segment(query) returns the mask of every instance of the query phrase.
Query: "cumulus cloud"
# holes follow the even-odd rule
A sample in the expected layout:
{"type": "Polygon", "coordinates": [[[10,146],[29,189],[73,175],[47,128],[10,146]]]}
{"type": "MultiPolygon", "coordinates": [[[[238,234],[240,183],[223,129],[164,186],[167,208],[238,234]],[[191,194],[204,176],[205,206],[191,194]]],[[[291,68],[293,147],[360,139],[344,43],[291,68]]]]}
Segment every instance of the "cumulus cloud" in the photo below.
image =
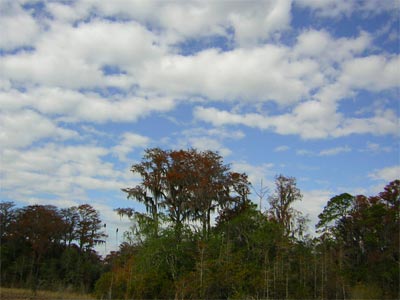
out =
{"type": "Polygon", "coordinates": [[[338,80],[340,83],[353,88],[369,90],[375,91],[379,91],[400,86],[399,77],[400,79],[400,56],[385,57],[381,55],[374,55],[351,59],[343,64],[343,71],[338,80]]]}
{"type": "Polygon", "coordinates": [[[155,36],[141,25],[134,22],[128,23],[118,23],[99,20],[73,27],[67,24],[53,24],[50,30],[44,33],[35,45],[35,51],[6,56],[1,59],[0,66],[2,70],[2,75],[10,79],[21,82],[30,82],[52,86],[71,88],[84,88],[111,85],[127,88],[134,83],[135,71],[142,63],[160,56],[162,52],[157,44],[155,36]],[[123,70],[128,69],[126,74],[115,76],[107,76],[103,74],[102,68],[107,65],[118,66],[123,70]]]}
{"type": "Polygon", "coordinates": [[[146,97],[126,95],[111,97],[103,97],[98,94],[89,92],[85,93],[72,90],[55,87],[42,87],[35,88],[22,92],[15,90],[0,92],[0,102],[4,109],[16,111],[28,107],[32,107],[44,114],[54,116],[60,116],[63,120],[71,122],[89,121],[97,123],[102,123],[110,121],[117,121],[122,122],[135,121],[153,112],[163,112],[171,110],[175,106],[175,102],[172,98],[156,96],[152,97],[146,97]]]}
{"type": "Polygon", "coordinates": [[[288,48],[271,45],[266,45],[255,49],[238,49],[227,52],[221,52],[215,49],[206,50],[191,56],[170,55],[163,57],[161,61],[156,61],[149,63],[139,79],[141,86],[146,89],[154,89],[160,92],[182,95],[202,95],[206,98],[220,100],[240,100],[248,102],[266,101],[271,100],[283,105],[295,102],[308,94],[311,88],[315,88],[320,81],[319,73],[317,64],[307,59],[303,60],[291,61],[287,58],[288,48]]]}
{"type": "Polygon", "coordinates": [[[54,144],[48,144],[42,147],[33,148],[28,151],[13,149],[3,149],[1,153],[2,161],[2,179],[3,193],[10,195],[13,199],[18,200],[45,194],[52,194],[55,198],[64,199],[70,197],[76,199],[86,199],[86,190],[117,190],[122,187],[126,181],[126,177],[122,172],[115,170],[112,163],[104,161],[103,157],[109,153],[108,149],[92,146],[65,146],[54,144]],[[29,182],[29,188],[25,187],[29,182]]]}
{"type": "MultiPolygon", "coordinates": [[[[72,27],[70,23],[56,22],[50,23],[49,30],[43,33],[35,45],[35,51],[2,57],[0,63],[3,79],[21,84],[38,84],[43,86],[29,91],[38,98],[33,105],[44,111],[56,111],[61,104],[68,112],[66,118],[99,122],[114,121],[131,121],[152,111],[165,111],[174,108],[173,98],[182,98],[198,96],[211,100],[233,101],[250,104],[272,101],[281,106],[295,106],[293,115],[275,116],[270,125],[264,120],[262,127],[273,127],[280,134],[296,134],[298,122],[302,122],[304,129],[301,135],[306,138],[324,137],[334,129],[340,117],[335,103],[352,94],[353,90],[366,89],[377,91],[393,88],[397,85],[399,56],[387,57],[380,55],[360,57],[371,43],[371,36],[363,31],[355,38],[335,38],[326,31],[310,29],[302,32],[293,48],[267,43],[251,47],[237,48],[225,52],[215,49],[204,50],[189,56],[184,56],[171,52],[171,48],[163,42],[164,31],[148,30],[141,22],[149,21],[155,22],[152,9],[159,10],[161,16],[167,18],[165,31],[190,30],[178,34],[198,34],[200,29],[209,32],[208,25],[201,21],[191,29],[177,25],[169,19],[176,15],[182,17],[180,11],[185,7],[196,16],[210,10],[215,12],[219,30],[240,11],[240,18],[266,13],[269,17],[262,21],[279,24],[280,16],[290,10],[290,3],[285,1],[274,4],[267,2],[258,5],[223,4],[229,6],[231,13],[221,12],[211,3],[191,2],[183,6],[173,3],[162,4],[160,9],[151,4],[141,6],[136,3],[121,1],[100,3],[91,1],[72,5],[54,4],[47,8],[57,16],[67,19],[80,7],[88,11],[94,9],[107,16],[120,16],[131,14],[129,20],[113,22],[95,18],[89,22],[81,22],[72,27]],[[140,93],[154,95],[155,100],[132,96],[111,100],[75,91],[84,88],[106,88],[112,86],[127,91],[133,87],[140,93]],[[308,110],[325,122],[316,123],[317,118],[305,116],[308,110]],[[117,70],[116,74],[107,74],[106,68],[117,70]],[[325,114],[332,116],[330,121],[326,122],[325,114]],[[292,116],[298,119],[289,126],[292,116]],[[67,101],[52,101],[56,97],[67,101]],[[97,113],[92,113],[94,106],[97,113]],[[336,68],[333,63],[340,64],[336,68]]],[[[247,22],[240,20],[241,27],[247,22]]],[[[7,101],[16,105],[15,101],[7,101]]],[[[240,35],[238,29],[235,35],[240,35]]]]}
{"type": "Polygon", "coordinates": [[[310,29],[302,32],[297,38],[297,42],[293,50],[294,55],[302,57],[311,57],[317,59],[323,63],[330,62],[340,62],[353,57],[358,54],[363,53],[372,42],[371,36],[366,32],[361,32],[359,36],[354,38],[333,38],[330,33],[325,30],[320,30],[310,29]]]}
{"type": "MultiPolygon", "coordinates": [[[[101,15],[133,19],[145,23],[151,24],[160,31],[167,43],[172,44],[189,38],[214,35],[229,36],[229,29],[235,31],[234,42],[239,45],[244,46],[257,43],[266,39],[276,32],[290,28],[291,12],[291,1],[287,0],[275,2],[264,1],[250,4],[233,1],[206,1],[172,2],[168,1],[162,2],[143,2],[119,0],[119,1],[92,1],[78,2],[73,9],[83,11],[96,11],[101,15]]],[[[67,9],[57,8],[60,16],[68,15],[67,9]]],[[[57,10],[53,9],[56,15],[57,10]]]]}
{"type": "Polygon", "coordinates": [[[213,124],[214,126],[233,125],[243,125],[264,130],[272,130],[277,133],[285,135],[292,134],[297,134],[304,139],[318,139],[330,137],[339,137],[354,134],[361,134],[370,133],[376,135],[398,134],[398,118],[393,110],[378,111],[375,116],[368,118],[350,118],[346,119],[333,108],[330,104],[326,104],[315,101],[308,101],[297,106],[293,112],[276,116],[270,116],[257,113],[252,113],[240,114],[214,108],[207,108],[199,106],[194,108],[194,116],[199,120],[213,124]]]}
{"type": "Polygon", "coordinates": [[[390,109],[385,110],[380,110],[376,111],[374,116],[367,118],[349,118],[345,119],[341,125],[337,127],[333,133],[334,137],[346,136],[352,134],[363,134],[370,133],[374,135],[391,135],[398,136],[399,132],[398,133],[399,118],[395,111],[390,109]]]}
{"type": "Polygon", "coordinates": [[[40,26],[32,16],[21,8],[16,2],[2,1],[0,4],[0,25],[1,31],[0,48],[8,51],[22,47],[27,47],[32,46],[38,37],[40,32],[40,26]]]}
{"type": "Polygon", "coordinates": [[[64,129],[51,120],[29,109],[18,111],[18,113],[9,112],[1,113],[0,116],[0,143],[3,148],[26,147],[37,141],[47,138],[55,140],[64,140],[76,138],[79,136],[77,132],[69,129],[64,129]]]}

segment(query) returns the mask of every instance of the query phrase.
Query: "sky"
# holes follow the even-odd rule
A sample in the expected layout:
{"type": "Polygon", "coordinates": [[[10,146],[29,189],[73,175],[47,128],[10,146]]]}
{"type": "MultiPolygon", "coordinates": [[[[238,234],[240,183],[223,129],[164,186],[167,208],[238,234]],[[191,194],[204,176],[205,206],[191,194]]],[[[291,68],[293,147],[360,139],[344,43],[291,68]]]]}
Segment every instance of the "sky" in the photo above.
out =
{"type": "MultiPolygon", "coordinates": [[[[248,173],[254,192],[266,187],[272,194],[274,178],[279,174],[295,177],[304,199],[294,205],[310,218],[309,228],[313,231],[318,215],[331,197],[341,193],[376,195],[389,182],[400,177],[399,138],[400,37],[399,32],[400,0],[348,1],[344,0],[216,1],[154,1],[106,0],[46,1],[0,0],[0,109],[1,201],[14,201],[17,205],[48,204],[65,207],[89,203],[99,210],[109,235],[104,252],[116,248],[129,224],[128,220],[119,218],[113,210],[119,207],[144,209],[119,189],[136,186],[141,178],[130,172],[131,165],[140,161],[146,148],[211,150],[219,152],[233,171],[248,173]]],[[[262,211],[268,208],[266,196],[261,203],[262,211]]],[[[255,192],[251,197],[259,205],[255,192]]]]}

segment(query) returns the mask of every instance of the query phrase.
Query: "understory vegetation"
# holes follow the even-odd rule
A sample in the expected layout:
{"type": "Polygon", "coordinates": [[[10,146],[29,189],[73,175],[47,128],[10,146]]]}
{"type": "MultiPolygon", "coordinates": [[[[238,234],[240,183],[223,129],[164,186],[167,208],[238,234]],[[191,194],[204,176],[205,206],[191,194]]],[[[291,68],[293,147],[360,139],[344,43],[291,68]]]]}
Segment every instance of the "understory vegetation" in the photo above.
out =
{"type": "Polygon", "coordinates": [[[58,290],[62,289],[91,293],[102,299],[361,299],[399,299],[399,228],[400,180],[391,181],[377,196],[341,194],[330,199],[320,214],[315,235],[309,235],[307,217],[292,206],[303,198],[294,178],[281,175],[276,176],[272,192],[262,188],[254,193],[260,199],[268,200],[268,209],[262,211],[250,198],[251,185],[246,174],[233,172],[220,155],[211,151],[177,150],[147,149],[141,162],[133,165],[131,171],[141,177],[137,186],[123,189],[127,197],[144,204],[145,211],[136,211],[131,208],[121,208],[117,210],[120,215],[131,219],[132,226],[118,250],[101,259],[93,249],[95,245],[105,242],[104,226],[97,211],[89,205],[59,209],[53,206],[34,205],[16,209],[13,202],[1,202],[1,285],[11,287],[25,287],[58,290]]]}

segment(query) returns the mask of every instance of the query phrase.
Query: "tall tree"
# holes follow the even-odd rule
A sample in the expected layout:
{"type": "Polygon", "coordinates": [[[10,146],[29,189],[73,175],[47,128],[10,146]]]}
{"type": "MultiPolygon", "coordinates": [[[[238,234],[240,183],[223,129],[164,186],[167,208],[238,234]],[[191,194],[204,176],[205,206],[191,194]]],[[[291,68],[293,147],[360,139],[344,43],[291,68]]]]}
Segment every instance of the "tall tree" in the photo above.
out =
{"type": "MultiPolygon", "coordinates": [[[[144,204],[147,212],[151,215],[151,218],[154,223],[154,236],[158,236],[160,215],[159,211],[163,206],[162,198],[165,198],[165,178],[168,160],[168,153],[165,151],[158,148],[154,148],[150,149],[146,149],[143,158],[141,162],[132,166],[131,171],[141,176],[142,180],[140,184],[133,188],[125,188],[121,190],[127,193],[127,198],[132,198],[144,204]]],[[[120,213],[124,213],[124,211],[119,209],[120,213]]]]}
{"type": "MultiPolygon", "coordinates": [[[[149,215],[155,225],[154,236],[158,235],[160,217],[165,214],[168,220],[173,224],[178,238],[180,229],[185,221],[191,220],[201,222],[203,236],[207,236],[211,226],[211,215],[218,207],[223,208],[230,205],[227,203],[247,200],[249,192],[247,177],[243,174],[229,172],[229,166],[224,164],[221,155],[211,151],[198,151],[194,149],[174,151],[166,151],[155,148],[146,150],[142,161],[132,166],[131,171],[140,175],[142,179],[139,185],[133,188],[126,188],[122,190],[128,194],[128,198],[133,198],[144,204],[149,215]]],[[[124,209],[119,209],[120,213],[124,214],[128,213],[132,215],[132,211],[124,209]]]]}
{"type": "Polygon", "coordinates": [[[14,209],[15,205],[13,202],[1,202],[0,205],[0,245],[4,242],[7,236],[10,232],[10,227],[13,221],[15,221],[16,215],[16,210],[14,209]]]}
{"type": "Polygon", "coordinates": [[[32,205],[21,209],[18,214],[17,220],[14,224],[13,233],[21,242],[21,245],[25,244],[29,245],[31,251],[31,261],[32,259],[30,274],[32,290],[37,291],[41,263],[46,255],[50,250],[52,246],[60,243],[61,237],[60,228],[63,228],[64,224],[58,212],[56,207],[49,205],[32,205]]]}
{"type": "Polygon", "coordinates": [[[100,220],[99,212],[94,209],[91,205],[87,204],[83,204],[76,208],[78,218],[77,221],[75,231],[76,237],[78,240],[80,250],[91,250],[95,245],[99,244],[104,243],[104,239],[107,235],[102,231],[103,228],[101,218],[100,220]]]}
{"type": "Polygon", "coordinates": [[[336,196],[330,199],[323,211],[319,216],[320,220],[317,225],[317,229],[323,229],[323,237],[331,242],[325,244],[324,257],[333,257],[337,264],[331,263],[329,268],[331,281],[325,280],[324,294],[337,295],[345,298],[350,293],[354,297],[363,297],[369,294],[377,298],[384,298],[397,297],[399,290],[399,275],[398,271],[399,259],[399,226],[400,180],[395,180],[387,185],[384,191],[377,196],[367,197],[362,195],[352,196],[346,193],[336,196]],[[333,282],[338,282],[339,290],[328,286],[333,282]]]}
{"type": "Polygon", "coordinates": [[[294,230],[297,220],[299,220],[295,217],[301,215],[292,206],[293,203],[302,199],[302,195],[300,191],[297,186],[296,179],[293,177],[287,177],[280,175],[275,178],[275,189],[273,194],[269,197],[269,201],[270,207],[269,211],[273,218],[281,225],[284,232],[285,236],[289,236],[290,233],[294,230]]]}
{"type": "Polygon", "coordinates": [[[70,247],[73,241],[78,239],[77,230],[76,230],[78,225],[79,219],[78,209],[75,205],[74,207],[64,208],[60,210],[60,214],[64,222],[64,229],[62,232],[62,237],[65,245],[69,247],[70,247]]]}
{"type": "Polygon", "coordinates": [[[193,219],[201,222],[203,231],[203,236],[207,237],[211,227],[211,213],[214,212],[217,207],[223,207],[232,200],[229,194],[233,186],[229,172],[229,166],[223,164],[222,157],[217,153],[210,151],[203,152],[194,152],[193,172],[191,172],[195,179],[192,186],[190,188],[193,195],[192,204],[194,210],[193,219]]]}

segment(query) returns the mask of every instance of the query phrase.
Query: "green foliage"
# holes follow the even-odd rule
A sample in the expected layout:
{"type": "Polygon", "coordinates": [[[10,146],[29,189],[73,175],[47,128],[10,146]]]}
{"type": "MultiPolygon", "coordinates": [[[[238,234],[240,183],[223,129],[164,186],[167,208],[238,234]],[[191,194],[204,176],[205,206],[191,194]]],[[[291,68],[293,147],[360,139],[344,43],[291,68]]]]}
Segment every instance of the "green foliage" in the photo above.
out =
{"type": "Polygon", "coordinates": [[[334,197],[329,200],[322,213],[318,216],[320,220],[317,225],[316,224],[317,229],[324,227],[328,228],[331,222],[335,222],[336,226],[340,219],[345,217],[349,213],[353,206],[354,202],[354,197],[346,192],[342,194],[334,197]]]}

